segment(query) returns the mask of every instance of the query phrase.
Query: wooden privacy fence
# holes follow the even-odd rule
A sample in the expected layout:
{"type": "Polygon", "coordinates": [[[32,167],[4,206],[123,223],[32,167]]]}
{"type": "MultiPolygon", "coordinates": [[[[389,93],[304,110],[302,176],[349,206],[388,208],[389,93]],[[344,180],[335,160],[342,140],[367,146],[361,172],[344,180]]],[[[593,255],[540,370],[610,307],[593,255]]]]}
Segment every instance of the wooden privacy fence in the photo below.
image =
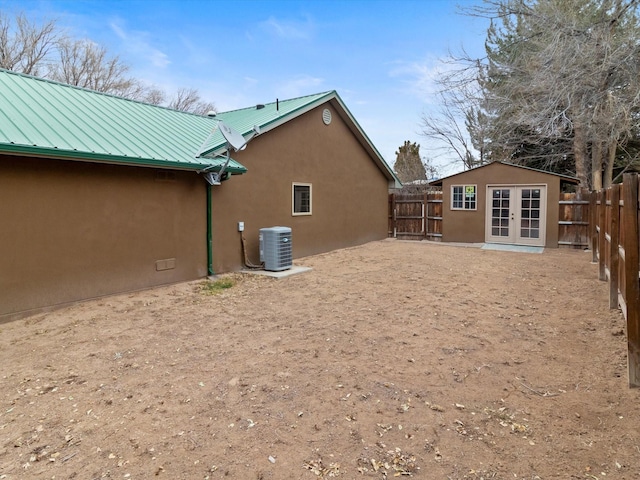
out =
{"type": "Polygon", "coordinates": [[[627,322],[628,366],[629,386],[640,387],[640,258],[639,247],[640,243],[638,223],[639,209],[639,198],[638,173],[624,174],[622,186],[618,184],[605,189],[588,194],[590,198],[591,214],[590,243],[593,261],[598,263],[600,280],[609,281],[609,302],[612,309],[620,307],[627,322]]]}
{"type": "Polygon", "coordinates": [[[428,239],[434,241],[440,241],[442,236],[442,209],[443,205],[442,192],[438,191],[434,191],[421,194],[389,194],[388,233],[390,237],[415,240],[428,239]]]}
{"type": "MultiPolygon", "coordinates": [[[[441,241],[442,231],[443,195],[441,191],[432,191],[422,194],[389,194],[388,233],[389,237],[411,240],[422,240],[441,241]]],[[[559,227],[559,245],[563,247],[576,248],[587,248],[589,242],[590,200],[589,193],[564,193],[560,195],[559,227]]]]}
{"type": "Polygon", "coordinates": [[[558,247],[586,249],[589,245],[590,233],[589,227],[590,223],[590,213],[591,209],[590,194],[588,191],[581,191],[574,193],[561,193],[559,200],[558,247]]]}

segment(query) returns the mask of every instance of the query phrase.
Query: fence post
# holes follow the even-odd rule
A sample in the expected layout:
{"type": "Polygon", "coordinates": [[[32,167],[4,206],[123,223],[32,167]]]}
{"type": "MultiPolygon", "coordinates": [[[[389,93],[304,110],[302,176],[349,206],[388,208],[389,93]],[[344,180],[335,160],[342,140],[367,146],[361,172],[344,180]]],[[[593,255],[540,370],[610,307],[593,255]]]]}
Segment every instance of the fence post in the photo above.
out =
{"type": "Polygon", "coordinates": [[[428,212],[429,208],[428,197],[428,193],[424,191],[423,196],[423,208],[422,210],[424,230],[424,238],[427,239],[428,237],[428,212]]]}
{"type": "Polygon", "coordinates": [[[394,193],[390,194],[391,198],[391,229],[392,237],[395,238],[397,237],[397,226],[396,199],[396,195],[397,194],[394,193]]]}
{"type": "Polygon", "coordinates": [[[606,280],[605,264],[606,258],[605,251],[606,253],[606,240],[605,236],[606,232],[606,189],[601,189],[598,193],[600,200],[600,205],[598,222],[599,226],[598,244],[599,258],[599,280],[604,281],[606,280]]]}
{"type": "Polygon", "coordinates": [[[610,304],[610,309],[616,309],[618,306],[619,274],[619,237],[620,215],[620,208],[619,204],[620,196],[620,184],[611,185],[611,208],[610,241],[610,261],[609,270],[610,304]]]}
{"type": "Polygon", "coordinates": [[[623,212],[625,264],[625,296],[627,316],[628,370],[629,387],[640,387],[640,317],[639,250],[638,207],[638,173],[624,173],[623,178],[623,187],[624,207],[623,212]]]}
{"type": "Polygon", "coordinates": [[[592,254],[592,263],[597,263],[597,222],[598,218],[597,213],[597,191],[591,191],[589,195],[590,200],[589,221],[590,224],[589,229],[589,239],[590,247],[592,254]]]}

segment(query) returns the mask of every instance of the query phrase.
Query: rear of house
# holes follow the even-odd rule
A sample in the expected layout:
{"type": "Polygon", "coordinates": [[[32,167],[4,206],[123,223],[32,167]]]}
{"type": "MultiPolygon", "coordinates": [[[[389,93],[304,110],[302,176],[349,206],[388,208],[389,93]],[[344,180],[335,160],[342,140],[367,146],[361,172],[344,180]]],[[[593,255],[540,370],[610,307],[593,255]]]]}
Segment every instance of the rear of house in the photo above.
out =
{"type": "MultiPolygon", "coordinates": [[[[371,158],[380,158],[337,98],[333,97],[297,112],[297,116],[257,137],[242,151],[233,155],[248,170],[247,174],[235,177],[212,191],[213,253],[213,268],[217,273],[243,268],[238,222],[244,222],[247,249],[252,263],[259,262],[258,249],[259,230],[266,227],[283,226],[292,228],[294,258],[297,258],[385,238],[387,233],[387,220],[388,186],[393,179],[380,163],[371,158]]],[[[277,104],[266,104],[260,112],[286,108],[281,101],[277,104]]],[[[232,121],[231,114],[220,114],[225,121],[232,121]]]]}
{"type": "Polygon", "coordinates": [[[80,300],[204,277],[208,275],[242,269],[245,261],[237,222],[244,222],[248,256],[258,262],[258,229],[282,224],[293,229],[294,258],[386,237],[386,191],[398,181],[334,91],[221,114],[214,119],[105,95],[11,72],[0,71],[0,247],[0,322],[80,300]],[[229,179],[216,186],[206,181],[206,172],[219,171],[225,163],[227,145],[217,129],[219,119],[246,136],[256,124],[264,132],[244,150],[233,154],[228,166],[229,179]]]}

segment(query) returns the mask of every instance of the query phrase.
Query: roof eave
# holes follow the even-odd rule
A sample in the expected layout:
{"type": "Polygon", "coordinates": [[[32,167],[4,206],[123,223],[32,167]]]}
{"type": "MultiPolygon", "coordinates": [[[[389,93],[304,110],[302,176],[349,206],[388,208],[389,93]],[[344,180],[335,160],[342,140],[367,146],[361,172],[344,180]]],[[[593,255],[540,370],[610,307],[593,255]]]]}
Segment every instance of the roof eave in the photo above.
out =
{"type": "MultiPolygon", "coordinates": [[[[11,144],[2,144],[0,147],[0,154],[8,154],[20,156],[41,157],[56,159],[88,161],[86,162],[113,164],[131,166],[136,166],[153,167],[163,169],[181,170],[200,171],[206,169],[214,171],[221,166],[211,163],[186,163],[183,161],[174,161],[165,159],[161,159],[137,157],[132,157],[124,155],[107,155],[98,153],[66,150],[48,147],[31,146],[11,144]]],[[[237,167],[233,165],[229,165],[225,171],[235,174],[241,174],[246,173],[247,169],[243,167],[237,167]]]]}

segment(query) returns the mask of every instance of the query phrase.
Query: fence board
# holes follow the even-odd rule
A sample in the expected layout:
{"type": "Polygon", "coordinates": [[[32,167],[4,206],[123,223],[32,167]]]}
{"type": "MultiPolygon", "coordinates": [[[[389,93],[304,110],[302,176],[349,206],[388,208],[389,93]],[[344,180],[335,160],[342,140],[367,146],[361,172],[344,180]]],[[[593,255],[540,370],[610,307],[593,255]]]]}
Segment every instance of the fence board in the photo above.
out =
{"type": "Polygon", "coordinates": [[[640,267],[639,248],[638,211],[638,174],[634,173],[623,174],[624,191],[623,224],[625,243],[624,247],[625,263],[625,290],[624,295],[626,307],[628,354],[628,367],[629,385],[633,387],[640,387],[640,296],[639,273],[640,267]]]}
{"type": "Polygon", "coordinates": [[[611,309],[618,308],[619,298],[619,288],[620,240],[619,230],[620,226],[620,185],[613,185],[610,190],[610,199],[611,207],[610,224],[609,263],[609,286],[610,298],[609,303],[611,309]]]}
{"type": "Polygon", "coordinates": [[[439,241],[442,235],[442,192],[436,191],[432,191],[421,194],[389,194],[389,236],[396,238],[420,240],[429,239],[439,241]]]}
{"type": "Polygon", "coordinates": [[[581,191],[576,193],[561,193],[559,201],[558,242],[559,247],[579,248],[583,249],[589,247],[590,203],[587,193],[581,191]]]}

